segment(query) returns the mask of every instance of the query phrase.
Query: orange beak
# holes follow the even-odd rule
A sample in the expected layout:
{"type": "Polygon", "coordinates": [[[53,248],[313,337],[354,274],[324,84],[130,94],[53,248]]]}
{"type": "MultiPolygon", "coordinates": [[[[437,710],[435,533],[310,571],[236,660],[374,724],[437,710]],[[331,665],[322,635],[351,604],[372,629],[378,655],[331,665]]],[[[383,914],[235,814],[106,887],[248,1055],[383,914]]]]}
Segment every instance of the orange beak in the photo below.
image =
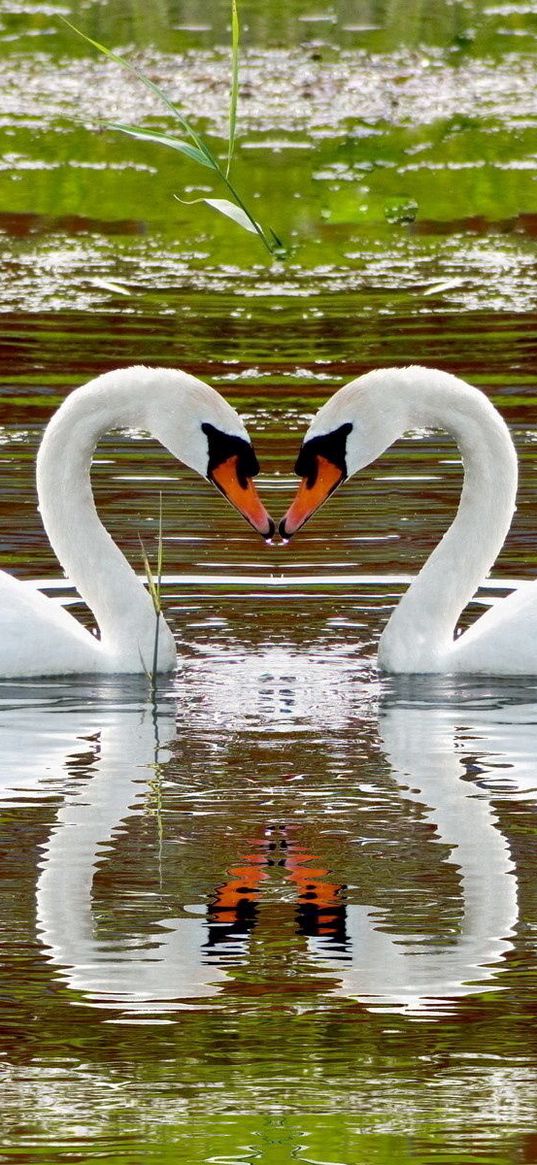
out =
{"type": "Polygon", "coordinates": [[[236,454],[221,463],[212,470],[210,476],[215,485],[227,499],[245,518],[253,528],[267,540],[271,538],[275,529],[275,524],[265,509],[260,499],[252,479],[248,477],[239,478],[238,471],[238,458],[236,454]]]}
{"type": "Polygon", "coordinates": [[[342,481],[344,477],[344,473],[342,469],[321,455],[317,455],[315,459],[317,467],[317,472],[314,480],[310,483],[310,479],[304,476],[300,483],[295,498],[280,525],[279,530],[281,537],[286,540],[290,539],[328,498],[342,481]]]}

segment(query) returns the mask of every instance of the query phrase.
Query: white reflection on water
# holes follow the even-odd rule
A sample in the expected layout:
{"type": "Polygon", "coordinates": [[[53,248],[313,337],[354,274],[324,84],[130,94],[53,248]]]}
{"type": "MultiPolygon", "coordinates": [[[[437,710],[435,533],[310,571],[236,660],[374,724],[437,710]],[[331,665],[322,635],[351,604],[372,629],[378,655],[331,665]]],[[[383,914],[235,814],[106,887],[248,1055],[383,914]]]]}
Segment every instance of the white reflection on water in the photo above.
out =
{"type": "MultiPolygon", "coordinates": [[[[496,766],[503,757],[509,764],[511,789],[535,787],[534,760],[537,743],[537,713],[534,705],[506,709],[502,707],[474,712],[450,707],[387,705],[379,720],[380,741],[405,800],[426,806],[425,818],[435,827],[436,839],[448,845],[462,877],[463,919],[457,940],[435,949],[420,932],[411,937],[386,932],[389,923],[380,912],[352,904],[347,907],[347,930],[353,953],[353,964],[341,972],[338,991],[388,1011],[403,1008],[410,1014],[443,1012],[441,1002],[483,990],[485,982],[494,977],[504,954],[512,947],[511,939],[518,920],[517,885],[508,843],[500,831],[488,796],[477,791],[473,781],[465,780],[464,751],[458,728],[462,718],[472,722],[472,753],[478,744],[484,766],[488,755],[496,766]],[[503,753],[498,751],[500,729],[503,753]]],[[[311,940],[322,957],[323,940],[311,940]]]]}
{"type": "MultiPolygon", "coordinates": [[[[93,888],[96,871],[102,871],[130,816],[141,809],[156,764],[166,773],[167,746],[190,732],[246,733],[250,750],[256,731],[265,742],[290,723],[298,741],[308,732],[318,740],[321,766],[335,756],[345,727],[361,724],[373,733],[404,802],[421,806],[421,817],[435,827],[434,841],[446,845],[460,875],[461,925],[439,940],[420,933],[398,933],[394,915],[349,902],[345,907],[346,957],[339,958],[322,936],[308,937],[306,958],[333,974],[332,987],[323,977],[323,992],[358,999],[368,1007],[418,1016],[445,1014],[462,996],[482,990],[488,982],[502,987],[501,971],[518,921],[517,884],[509,846],[498,825],[491,799],[535,796],[534,758],[537,752],[537,708],[530,689],[483,687],[472,692],[444,684],[390,691],[376,707],[377,688],[341,654],[330,665],[318,655],[275,649],[235,659],[235,669],[226,650],[208,662],[203,653],[190,660],[186,675],[159,700],[156,741],[154,713],[138,690],[138,699],[105,690],[64,708],[59,684],[28,688],[32,698],[25,700],[23,684],[13,693],[4,685],[0,716],[4,802],[18,803],[20,792],[62,794],[55,825],[43,850],[37,889],[38,929],[45,952],[65,982],[92,1002],[142,1016],[177,1010],[192,1000],[216,996],[230,974],[217,949],[207,958],[208,911],[154,922],[125,938],[99,939],[93,888]],[[25,741],[24,768],[20,768],[20,734],[25,741]],[[87,757],[75,781],[77,756],[87,757]]],[[[243,962],[248,963],[248,935],[237,943],[243,962]]],[[[435,884],[432,878],[430,910],[435,915],[435,884]]]]}
{"type": "Polygon", "coordinates": [[[57,823],[43,851],[42,867],[37,884],[37,918],[41,940],[54,964],[65,969],[63,973],[70,987],[81,991],[102,1004],[110,1000],[128,1009],[159,1011],[159,1001],[213,995],[222,972],[201,966],[200,950],[205,940],[204,920],[196,917],[162,921],[152,934],[134,935],[126,945],[105,943],[96,938],[91,887],[97,866],[106,858],[106,851],[125,818],[131,813],[137,801],[146,797],[149,768],[164,763],[163,746],[175,738],[175,707],[171,704],[158,708],[156,722],[152,706],[118,707],[83,716],[83,732],[99,732],[99,753],[94,773],[74,795],[68,795],[58,813],[57,823]]]}

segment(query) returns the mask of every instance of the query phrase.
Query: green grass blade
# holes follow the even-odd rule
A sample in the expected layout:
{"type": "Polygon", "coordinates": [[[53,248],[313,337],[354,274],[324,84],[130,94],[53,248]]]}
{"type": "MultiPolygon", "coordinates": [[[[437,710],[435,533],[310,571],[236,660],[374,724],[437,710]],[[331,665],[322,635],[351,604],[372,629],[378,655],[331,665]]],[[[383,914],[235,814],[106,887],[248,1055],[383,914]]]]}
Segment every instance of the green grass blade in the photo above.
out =
{"type": "Polygon", "coordinates": [[[155,633],[153,657],[152,686],[155,687],[158,664],[158,646],[161,606],[161,591],[163,556],[163,522],[162,491],[159,494],[159,514],[158,537],[157,562],[157,579],[155,588],[156,598],[154,605],[156,617],[155,633]]]}
{"type": "Polygon", "coordinates": [[[198,205],[204,202],[205,198],[202,196],[196,198],[188,199],[183,198],[178,195],[174,193],[173,198],[181,204],[185,206],[191,206],[198,205]]]}
{"type": "Polygon", "coordinates": [[[165,105],[179,122],[183,129],[191,138],[202,154],[212,158],[211,152],[181,112],[169,99],[163,91],[140,70],[123,57],[109,49],[80,30],[63,16],[59,17],[70,29],[105,56],[125,69],[143,83],[145,87],[157,96],[165,105]]]}
{"type": "MultiPolygon", "coordinates": [[[[274,245],[269,239],[261,226],[250,213],[243,200],[229,178],[228,179],[222,172],[221,175],[235,203],[242,211],[246,219],[251,223],[251,227],[255,230],[266,249],[272,255],[275,249],[274,245]]],[[[244,226],[244,221],[240,224],[244,226]]],[[[248,227],[245,229],[252,229],[248,227]]]]}
{"type": "Polygon", "coordinates": [[[146,577],[149,591],[153,604],[156,615],[160,614],[160,597],[151,569],[144,545],[141,538],[139,538],[146,577]]]}
{"type": "Polygon", "coordinates": [[[259,227],[249,215],[241,207],[226,199],[222,199],[204,198],[203,200],[206,204],[232,220],[246,230],[255,233],[259,233],[259,227]]]}
{"type": "Polygon", "coordinates": [[[258,235],[269,254],[284,257],[287,251],[271,227],[268,235],[250,213],[243,200],[228,177],[235,144],[237,103],[240,29],[237,0],[232,0],[232,76],[229,111],[229,132],[227,170],[222,167],[208,145],[197,133],[177,107],[168,98],[164,92],[137,67],[121,56],[82,32],[65,17],[59,16],[63,23],[99,52],[125,69],[157,97],[174,116],[193,144],[188,143],[159,132],[120,123],[106,123],[109,128],[133,137],[168,146],[197,162],[214,171],[223,182],[234,200],[205,198],[186,200],[173,196],[181,202],[190,205],[203,201],[245,229],[258,235]]]}
{"type": "Polygon", "coordinates": [[[236,0],[232,0],[232,12],[231,16],[232,34],[232,67],[229,114],[228,151],[226,171],[226,177],[229,176],[234,150],[236,131],[239,76],[239,58],[240,28],[237,4],[236,0]]]}
{"type": "Polygon", "coordinates": [[[136,72],[136,67],[132,65],[122,57],[87,35],[70,22],[64,15],[58,14],[60,20],[79,36],[94,47],[100,52],[117,63],[133,72],[136,72]]]}
{"type": "Polygon", "coordinates": [[[285,257],[287,253],[287,249],[285,245],[271,227],[269,227],[270,234],[272,238],[274,246],[274,252],[279,254],[280,257],[285,257]]]}
{"type": "Polygon", "coordinates": [[[120,123],[112,123],[106,122],[106,127],[111,130],[117,131],[136,139],[148,141],[174,149],[195,161],[213,170],[217,170],[215,162],[195,146],[157,131],[148,130],[142,127],[130,126],[120,123]]]}

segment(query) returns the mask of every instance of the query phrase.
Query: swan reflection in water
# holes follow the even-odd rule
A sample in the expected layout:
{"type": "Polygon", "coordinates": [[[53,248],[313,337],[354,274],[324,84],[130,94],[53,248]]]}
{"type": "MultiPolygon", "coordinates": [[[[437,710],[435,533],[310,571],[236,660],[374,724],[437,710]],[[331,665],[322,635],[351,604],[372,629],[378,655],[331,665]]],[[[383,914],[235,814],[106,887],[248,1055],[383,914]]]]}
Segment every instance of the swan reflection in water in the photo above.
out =
{"type": "MultiPolygon", "coordinates": [[[[295,772],[304,756],[304,734],[314,736],[314,751],[321,769],[334,757],[343,723],[357,736],[376,733],[400,806],[419,805],[420,817],[434,827],[433,842],[443,842],[460,879],[458,924],[440,939],[397,927],[397,902],[391,910],[350,902],[354,845],[338,844],[338,873],[323,854],[324,797],[308,799],[307,778],[292,801],[286,790],[277,802],[279,817],[268,807],[263,830],[250,831],[248,847],[236,843],[231,863],[225,855],[212,893],[197,896],[208,904],[176,910],[183,917],[158,917],[135,933],[100,937],[93,883],[128,829],[128,820],[145,807],[156,760],[163,803],[180,778],[172,751],[187,739],[193,708],[176,703],[176,691],[158,702],[156,745],[154,709],[142,700],[101,700],[53,716],[34,707],[34,739],[42,747],[45,722],[52,745],[48,782],[59,790],[63,771],[63,798],[52,833],[43,849],[37,888],[38,930],[47,955],[66,984],[94,1003],[141,1015],[172,1012],[228,990],[237,961],[243,963],[242,982],[251,956],[250,940],[266,888],[293,901],[297,940],[307,973],[319,972],[318,993],[352,998],[373,1009],[435,1015],[453,1007],[457,999],[491,984],[498,988],[518,918],[516,881],[508,843],[499,828],[491,802],[498,796],[534,796],[533,775],[537,738],[537,706],[487,688],[487,698],[436,702],[429,682],[427,702],[393,690],[376,713],[363,699],[370,685],[339,677],[312,658],[307,669],[311,713],[302,697],[305,658],[275,654],[242,661],[241,680],[260,695],[256,738],[251,708],[244,705],[234,682],[220,683],[214,672],[208,687],[201,657],[184,683],[198,714],[196,748],[205,739],[225,752],[227,740],[249,730],[249,762],[261,738],[276,749],[276,735],[290,724],[293,732],[283,739],[286,765],[295,772]],[[75,784],[66,779],[75,736],[80,750],[98,742],[75,784]],[[271,881],[275,865],[282,880],[271,881]],[[268,692],[274,700],[270,719],[268,692]]],[[[205,852],[194,861],[198,874],[205,857],[218,860],[223,831],[218,812],[204,816],[205,852]]],[[[30,756],[32,739],[27,708],[10,706],[9,720],[15,731],[18,715],[24,723],[30,756]]],[[[141,859],[133,905],[147,892],[141,859]]],[[[348,786],[368,783],[366,765],[349,776],[348,786]]],[[[371,875],[378,884],[390,862],[379,861],[371,875]]],[[[241,816],[240,772],[234,814],[241,816]]],[[[175,902],[184,900],[179,883],[171,888],[175,902]]],[[[272,792],[280,793],[278,772],[272,774],[272,792]]],[[[383,802],[376,797],[374,811],[383,817],[383,802]]],[[[427,902],[434,916],[434,882],[427,902]]],[[[430,861],[429,843],[420,861],[430,861]]]]}
{"type": "MultiPolygon", "coordinates": [[[[472,777],[472,756],[478,736],[483,770],[487,767],[487,753],[494,764],[498,764],[497,743],[488,736],[502,724],[507,757],[520,752],[520,728],[528,731],[526,758],[518,757],[510,775],[515,789],[518,776],[523,789],[537,742],[537,723],[527,723],[528,707],[516,708],[514,719],[506,722],[503,708],[471,715],[473,740],[467,752],[458,737],[461,709],[409,705],[387,705],[379,721],[380,741],[404,800],[422,806],[425,818],[435,829],[435,839],[448,845],[461,877],[462,920],[458,934],[443,945],[431,944],[422,933],[400,935],[386,932],[389,922],[381,911],[349,903],[346,913],[346,930],[353,953],[352,963],[339,967],[340,982],[336,991],[389,1011],[403,1009],[410,1014],[444,1012],[443,1002],[483,990],[486,981],[496,977],[499,963],[512,945],[511,941],[518,919],[517,886],[508,842],[499,830],[488,791],[477,789],[472,777]]],[[[323,939],[313,940],[316,953],[323,957],[323,939]]]]}
{"type": "MultiPolygon", "coordinates": [[[[84,734],[99,740],[99,748],[84,784],[67,794],[57,816],[57,822],[43,850],[37,889],[37,918],[41,941],[71,987],[104,1004],[109,1001],[130,1010],[159,1010],[162,1001],[184,997],[195,998],[215,993],[215,981],[223,974],[201,964],[200,951],[205,941],[205,922],[198,917],[159,921],[153,933],[134,934],[127,943],[102,941],[97,937],[92,893],[95,874],[125,821],[147,797],[148,785],[167,762],[165,746],[176,738],[174,702],[161,700],[157,707],[145,702],[107,707],[97,703],[94,709],[84,713],[84,734]]],[[[72,730],[73,716],[67,716],[72,730]]]]}

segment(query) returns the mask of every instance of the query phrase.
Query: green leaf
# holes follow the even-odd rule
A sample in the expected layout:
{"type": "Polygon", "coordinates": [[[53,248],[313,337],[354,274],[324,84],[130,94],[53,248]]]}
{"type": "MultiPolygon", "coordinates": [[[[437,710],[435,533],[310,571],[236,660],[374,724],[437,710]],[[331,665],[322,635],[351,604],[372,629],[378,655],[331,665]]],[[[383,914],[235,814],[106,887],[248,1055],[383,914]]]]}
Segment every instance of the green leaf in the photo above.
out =
{"type": "Polygon", "coordinates": [[[58,14],[60,20],[68,26],[74,32],[93,46],[100,52],[116,62],[132,71],[136,71],[134,66],[131,65],[123,58],[87,35],[80,30],[74,25],[62,14],[58,14]]]}
{"type": "Polygon", "coordinates": [[[246,230],[254,233],[258,233],[259,229],[252,218],[240,207],[226,199],[222,199],[204,198],[202,201],[213,208],[231,219],[246,230]]]}
{"type": "Polygon", "coordinates": [[[201,196],[191,199],[185,199],[174,193],[173,198],[183,205],[186,206],[191,206],[198,205],[204,202],[205,198],[201,196]]]}
{"type": "Polygon", "coordinates": [[[141,538],[139,538],[144,566],[148,587],[153,604],[154,609],[157,616],[160,614],[160,598],[159,591],[156,586],[144,545],[141,538]]]}
{"type": "Polygon", "coordinates": [[[229,113],[228,155],[227,159],[226,176],[229,176],[234,149],[235,140],[239,77],[239,53],[240,29],[238,12],[236,0],[232,0],[232,68],[229,113]]]}
{"type": "Polygon", "coordinates": [[[237,0],[231,0],[232,32],[232,73],[229,112],[229,132],[227,170],[223,169],[210,148],[161,89],[137,67],[82,32],[65,17],[59,17],[70,29],[105,56],[125,69],[161,100],[174,116],[193,144],[188,143],[159,132],[117,123],[108,123],[110,128],[129,136],[167,146],[214,171],[223,182],[235,200],[201,198],[187,201],[174,196],[187,204],[203,201],[232,220],[238,225],[252,233],[257,233],[262,243],[271,255],[285,256],[286,250],[279,239],[271,229],[269,237],[246,208],[242,199],[232,184],[229,175],[235,140],[238,89],[239,51],[240,31],[237,0]]]}
{"type": "Polygon", "coordinates": [[[202,151],[198,147],[157,131],[148,130],[142,127],[130,126],[119,123],[107,123],[106,124],[108,129],[120,132],[135,139],[148,141],[174,149],[195,161],[213,170],[217,170],[217,166],[209,154],[202,151]]]}
{"type": "Polygon", "coordinates": [[[169,99],[164,92],[139,69],[124,58],[84,33],[63,16],[59,18],[74,32],[108,58],[124,68],[142,82],[144,86],[156,95],[170,111],[179,122],[186,133],[190,136],[201,153],[209,157],[211,153],[180,111],[169,99]]]}

